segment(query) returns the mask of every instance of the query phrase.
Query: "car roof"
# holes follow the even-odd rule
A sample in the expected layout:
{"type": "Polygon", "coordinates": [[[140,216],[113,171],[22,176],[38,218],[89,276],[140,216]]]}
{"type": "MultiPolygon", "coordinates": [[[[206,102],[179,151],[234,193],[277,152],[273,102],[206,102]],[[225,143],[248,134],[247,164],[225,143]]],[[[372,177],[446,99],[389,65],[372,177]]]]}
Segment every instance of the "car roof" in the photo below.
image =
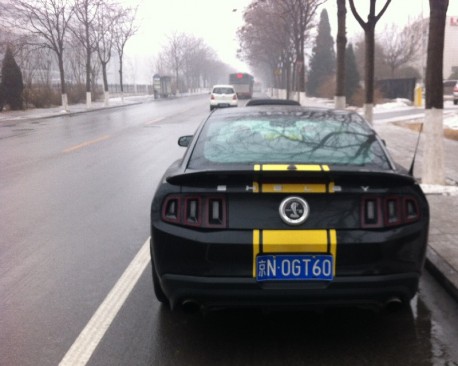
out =
{"type": "Polygon", "coordinates": [[[250,106],[269,105],[293,105],[300,106],[300,103],[296,101],[287,99],[279,99],[265,98],[261,98],[257,99],[255,98],[247,102],[246,106],[250,106]]]}
{"type": "Polygon", "coordinates": [[[214,85],[212,88],[212,89],[215,88],[233,88],[233,85],[227,84],[216,84],[218,85],[214,85]]]}
{"type": "Polygon", "coordinates": [[[242,116],[247,115],[258,114],[266,112],[274,114],[272,115],[288,112],[294,113],[299,112],[304,112],[311,111],[332,113],[338,115],[356,115],[360,116],[363,121],[364,119],[361,115],[353,111],[341,109],[337,109],[326,107],[308,106],[304,106],[293,104],[282,105],[274,104],[262,104],[260,105],[253,105],[249,107],[227,108],[220,109],[216,111],[218,115],[224,114],[237,116],[238,115],[242,116]]]}

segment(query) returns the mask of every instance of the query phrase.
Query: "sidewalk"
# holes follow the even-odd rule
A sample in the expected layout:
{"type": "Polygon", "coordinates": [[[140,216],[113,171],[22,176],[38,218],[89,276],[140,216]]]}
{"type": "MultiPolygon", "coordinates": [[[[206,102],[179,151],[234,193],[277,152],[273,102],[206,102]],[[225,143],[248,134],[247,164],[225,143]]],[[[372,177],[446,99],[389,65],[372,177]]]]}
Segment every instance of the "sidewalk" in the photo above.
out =
{"type": "MultiPolygon", "coordinates": [[[[451,185],[447,186],[434,186],[422,185],[430,206],[430,229],[427,253],[426,268],[458,302],[458,185],[458,160],[455,156],[458,152],[458,141],[444,139],[446,175],[451,185]]],[[[408,129],[388,123],[374,123],[374,128],[386,142],[388,149],[395,160],[404,166],[410,167],[418,134],[408,129]]],[[[417,153],[414,174],[417,177],[421,176],[421,162],[423,151],[424,138],[421,138],[419,149],[417,153]]]]}
{"type": "Polygon", "coordinates": [[[83,113],[97,110],[103,108],[115,108],[144,102],[145,101],[154,100],[154,97],[150,95],[143,95],[139,96],[126,96],[123,101],[119,98],[110,98],[107,106],[104,102],[96,101],[98,102],[92,102],[90,107],[88,109],[85,103],[68,105],[68,111],[65,111],[62,106],[48,108],[32,109],[17,111],[6,111],[0,112],[0,124],[5,121],[12,122],[17,122],[38,119],[58,117],[60,116],[72,114],[83,113]]]}
{"type": "MultiPolygon", "coordinates": [[[[450,294],[458,301],[458,182],[458,160],[455,156],[458,152],[458,141],[444,140],[446,175],[451,185],[447,186],[430,186],[422,185],[430,205],[431,220],[426,265],[426,269],[431,272],[450,294]]],[[[126,97],[123,103],[119,98],[110,99],[110,106],[105,106],[103,102],[93,102],[90,110],[83,104],[69,106],[69,112],[62,111],[62,107],[36,110],[0,112],[0,125],[23,121],[61,116],[67,114],[83,113],[103,108],[115,108],[152,100],[152,96],[137,96],[135,97],[126,97]]],[[[391,122],[374,122],[374,128],[386,142],[388,149],[396,161],[405,166],[410,167],[418,134],[408,129],[395,125],[391,122]]],[[[423,139],[421,139],[419,150],[417,154],[414,175],[418,177],[421,173],[421,164],[423,139]]]]}

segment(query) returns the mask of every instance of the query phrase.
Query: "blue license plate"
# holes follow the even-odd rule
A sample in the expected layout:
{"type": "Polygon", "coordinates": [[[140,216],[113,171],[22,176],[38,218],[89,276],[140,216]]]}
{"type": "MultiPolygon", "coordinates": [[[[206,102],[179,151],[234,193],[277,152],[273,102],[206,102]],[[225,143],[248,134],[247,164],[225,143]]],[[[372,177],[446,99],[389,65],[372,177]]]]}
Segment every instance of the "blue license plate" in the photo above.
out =
{"type": "Polygon", "coordinates": [[[256,277],[257,281],[299,280],[318,280],[329,281],[333,279],[333,259],[332,255],[323,255],[259,255],[256,259],[256,277]]]}

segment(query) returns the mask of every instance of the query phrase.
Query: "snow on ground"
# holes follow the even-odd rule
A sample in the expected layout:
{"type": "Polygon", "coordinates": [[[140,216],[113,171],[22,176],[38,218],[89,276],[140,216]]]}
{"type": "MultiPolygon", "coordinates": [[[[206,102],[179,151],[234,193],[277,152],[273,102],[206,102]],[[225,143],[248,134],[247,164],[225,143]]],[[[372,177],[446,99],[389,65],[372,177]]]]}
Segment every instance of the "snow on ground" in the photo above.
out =
{"type": "MultiPolygon", "coordinates": [[[[374,113],[387,111],[388,110],[403,110],[412,108],[412,102],[407,99],[398,98],[386,103],[379,104],[374,107],[374,113]]],[[[444,128],[448,128],[451,129],[458,130],[458,110],[453,111],[447,110],[444,113],[443,120],[444,128]]],[[[451,101],[444,101],[444,107],[448,107],[453,105],[451,101]]],[[[363,113],[363,110],[359,110],[360,113],[363,113]]]]}

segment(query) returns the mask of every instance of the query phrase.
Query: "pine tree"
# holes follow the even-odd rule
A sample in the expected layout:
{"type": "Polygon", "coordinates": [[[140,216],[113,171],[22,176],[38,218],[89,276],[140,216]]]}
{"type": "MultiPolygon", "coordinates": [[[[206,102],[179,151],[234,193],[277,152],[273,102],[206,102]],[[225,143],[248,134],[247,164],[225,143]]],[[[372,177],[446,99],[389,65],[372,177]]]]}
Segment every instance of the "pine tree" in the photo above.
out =
{"type": "Polygon", "coordinates": [[[1,88],[4,93],[4,104],[8,104],[12,110],[18,110],[22,109],[23,105],[22,93],[24,88],[23,83],[22,74],[20,69],[15,60],[10,46],[8,46],[3,60],[1,73],[2,77],[1,84],[1,88]]]}
{"type": "Polygon", "coordinates": [[[345,70],[346,75],[345,84],[345,92],[346,100],[350,104],[354,103],[352,99],[357,90],[359,89],[360,77],[357,67],[356,59],[354,53],[352,44],[349,44],[346,49],[345,55],[346,59],[345,70]]]}
{"type": "Polygon", "coordinates": [[[331,35],[331,30],[327,11],[324,9],[321,13],[317,36],[315,41],[315,45],[312,51],[312,56],[310,64],[310,70],[307,85],[307,93],[312,96],[318,96],[319,88],[331,78],[335,75],[336,59],[334,47],[334,41],[331,35]]]}

